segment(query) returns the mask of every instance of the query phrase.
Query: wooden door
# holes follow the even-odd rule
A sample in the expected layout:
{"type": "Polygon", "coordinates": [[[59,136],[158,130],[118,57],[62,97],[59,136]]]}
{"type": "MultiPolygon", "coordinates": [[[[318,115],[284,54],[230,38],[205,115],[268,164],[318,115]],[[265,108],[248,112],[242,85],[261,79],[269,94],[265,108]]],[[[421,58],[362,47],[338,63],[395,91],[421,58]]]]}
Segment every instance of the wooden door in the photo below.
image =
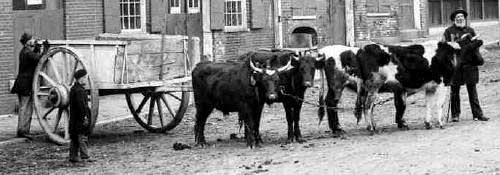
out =
{"type": "Polygon", "coordinates": [[[400,28],[403,29],[414,29],[415,27],[414,14],[414,10],[413,12],[414,7],[413,0],[401,0],[400,3],[400,18],[399,16],[400,22],[400,28]]]}
{"type": "Polygon", "coordinates": [[[19,40],[21,36],[24,32],[31,33],[35,38],[42,39],[57,40],[61,40],[65,38],[64,29],[64,19],[61,0],[49,0],[41,1],[41,4],[33,5],[26,4],[26,1],[18,0],[13,0],[14,2],[13,12],[14,20],[14,42],[13,40],[14,48],[14,55],[15,63],[16,67],[15,74],[17,74],[17,69],[19,60],[18,56],[22,46],[19,40]]]}

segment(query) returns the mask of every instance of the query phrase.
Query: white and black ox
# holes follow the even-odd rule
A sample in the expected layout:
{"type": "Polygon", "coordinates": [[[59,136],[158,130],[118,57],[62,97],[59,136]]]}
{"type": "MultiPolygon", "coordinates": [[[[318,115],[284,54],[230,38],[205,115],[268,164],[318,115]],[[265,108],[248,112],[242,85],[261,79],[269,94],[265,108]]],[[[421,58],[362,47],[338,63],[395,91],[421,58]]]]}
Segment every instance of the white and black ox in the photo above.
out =
{"type": "Polygon", "coordinates": [[[240,122],[244,127],[248,147],[259,146],[261,139],[258,131],[259,127],[262,109],[265,102],[273,101],[278,97],[277,90],[279,79],[278,73],[284,71],[291,69],[291,60],[284,66],[277,68],[270,67],[266,68],[262,68],[255,65],[250,56],[239,62],[222,62],[218,63],[212,62],[206,62],[198,63],[192,72],[192,83],[196,108],[195,135],[195,140],[198,145],[202,145],[206,144],[204,133],[205,124],[208,117],[215,108],[226,114],[230,112],[238,112],[240,122]]]}
{"type": "MultiPolygon", "coordinates": [[[[378,93],[385,92],[390,92],[394,93],[394,102],[396,109],[396,122],[399,128],[409,128],[403,117],[406,106],[406,100],[407,96],[421,91],[425,91],[426,115],[424,123],[426,128],[430,129],[432,127],[430,121],[433,114],[437,117],[438,125],[441,129],[443,126],[443,106],[447,98],[448,90],[445,86],[449,81],[453,75],[457,65],[457,52],[464,52],[464,48],[473,49],[478,48],[465,47],[461,50],[457,50],[446,43],[439,42],[435,54],[431,59],[431,64],[429,64],[429,60],[424,57],[425,50],[422,45],[398,46],[393,46],[374,44],[370,44],[361,49],[343,46],[330,46],[320,49],[320,53],[325,53],[328,61],[333,60],[335,68],[342,79],[337,78],[337,80],[327,78],[327,81],[337,81],[335,82],[328,82],[329,87],[329,91],[340,92],[340,94],[331,95],[327,97],[326,101],[334,101],[332,106],[336,106],[336,102],[340,99],[340,95],[344,86],[354,88],[358,94],[356,102],[355,116],[359,121],[364,115],[368,130],[375,132],[376,128],[373,112],[378,93]]],[[[338,119],[336,115],[337,110],[333,109],[328,113],[328,117],[334,124],[338,124],[338,119]]],[[[335,74],[327,69],[331,69],[332,65],[326,64],[325,69],[326,74],[335,74]]],[[[473,47],[479,47],[477,44],[473,47]]]]}

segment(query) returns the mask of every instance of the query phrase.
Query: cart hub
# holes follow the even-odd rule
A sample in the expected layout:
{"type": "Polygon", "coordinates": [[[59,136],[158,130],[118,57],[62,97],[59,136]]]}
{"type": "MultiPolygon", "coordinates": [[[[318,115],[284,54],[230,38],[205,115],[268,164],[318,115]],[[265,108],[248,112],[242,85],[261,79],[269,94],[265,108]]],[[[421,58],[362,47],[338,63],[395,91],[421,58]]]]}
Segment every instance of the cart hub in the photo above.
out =
{"type": "Polygon", "coordinates": [[[63,85],[59,85],[52,87],[49,92],[49,99],[55,107],[64,108],[62,107],[67,107],[69,104],[69,88],[68,88],[63,85]]]}

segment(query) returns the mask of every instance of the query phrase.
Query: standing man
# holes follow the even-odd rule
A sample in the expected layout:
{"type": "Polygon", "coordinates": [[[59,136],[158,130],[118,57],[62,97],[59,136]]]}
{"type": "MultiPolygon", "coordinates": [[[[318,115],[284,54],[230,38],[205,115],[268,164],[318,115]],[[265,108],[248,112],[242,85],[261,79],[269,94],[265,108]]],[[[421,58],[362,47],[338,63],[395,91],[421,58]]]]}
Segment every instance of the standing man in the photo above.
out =
{"type": "MultiPolygon", "coordinates": [[[[455,71],[452,78],[451,83],[451,96],[450,100],[451,102],[452,122],[459,122],[460,110],[460,86],[465,84],[468,92],[468,95],[474,120],[485,121],[489,120],[489,118],[485,117],[480,106],[477,93],[476,86],[479,80],[479,73],[477,65],[475,65],[463,60],[468,60],[468,58],[460,58],[468,54],[461,54],[457,56],[460,59],[454,60],[455,67],[455,71]]],[[[457,42],[468,35],[471,37],[475,38],[476,34],[474,30],[470,27],[466,25],[466,19],[468,15],[466,11],[460,8],[459,8],[450,15],[450,19],[455,23],[446,29],[443,36],[443,40],[447,42],[456,49],[461,49],[457,42]]],[[[480,56],[478,52],[474,55],[480,56]]]]}
{"type": "Polygon", "coordinates": [[[25,33],[21,36],[20,41],[23,47],[19,54],[19,63],[18,74],[12,89],[10,93],[15,93],[18,95],[19,107],[18,119],[17,136],[20,137],[28,137],[27,134],[29,134],[33,109],[32,84],[34,72],[39,60],[47,51],[49,46],[47,40],[43,44],[44,53],[40,53],[40,45],[36,44],[36,40],[32,39],[32,35],[25,33]]]}
{"type": "Polygon", "coordinates": [[[90,133],[90,111],[88,107],[88,97],[84,87],[86,83],[87,79],[87,72],[82,69],[75,72],[74,77],[76,80],[75,84],[72,87],[70,93],[70,109],[69,132],[71,141],[70,146],[69,161],[74,163],[82,161],[82,159],[89,160],[89,157],[87,149],[88,143],[88,136],[90,133]]]}

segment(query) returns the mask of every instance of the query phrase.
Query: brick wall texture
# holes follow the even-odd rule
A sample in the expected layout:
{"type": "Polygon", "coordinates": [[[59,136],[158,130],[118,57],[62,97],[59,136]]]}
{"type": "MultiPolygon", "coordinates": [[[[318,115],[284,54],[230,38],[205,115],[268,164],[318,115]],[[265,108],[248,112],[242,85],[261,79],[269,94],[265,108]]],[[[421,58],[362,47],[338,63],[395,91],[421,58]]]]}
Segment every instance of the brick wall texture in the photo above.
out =
{"type": "Polygon", "coordinates": [[[99,33],[103,33],[104,28],[103,11],[103,0],[84,0],[86,1],[78,0],[66,0],[64,5],[65,7],[65,21],[66,35],[66,39],[70,40],[77,39],[91,39],[98,35],[99,33]]]}
{"type": "Polygon", "coordinates": [[[284,47],[290,47],[292,34],[294,30],[300,27],[306,27],[311,28],[315,30],[317,34],[318,44],[321,45],[329,45],[334,43],[337,41],[333,41],[333,36],[327,31],[332,29],[332,25],[338,22],[344,23],[344,21],[331,21],[329,14],[329,0],[325,0],[307,1],[310,6],[305,6],[305,4],[302,4],[297,5],[298,0],[282,0],[283,33],[284,47]],[[294,16],[309,16],[312,15],[316,16],[316,19],[295,20],[291,18],[294,16]],[[305,9],[300,7],[304,5],[305,9]]]}
{"type": "Polygon", "coordinates": [[[12,4],[12,0],[0,0],[0,64],[0,115],[14,112],[13,111],[13,103],[17,103],[17,97],[9,92],[9,80],[14,79],[14,53],[14,40],[13,25],[12,4]]]}
{"type": "MultiPolygon", "coordinates": [[[[234,32],[214,31],[212,35],[213,35],[213,46],[214,60],[218,61],[222,61],[235,58],[249,51],[255,50],[259,48],[274,48],[274,31],[273,31],[270,8],[271,6],[271,0],[264,0],[263,2],[265,7],[264,11],[267,15],[266,16],[266,24],[263,28],[259,29],[251,29],[249,27],[249,31],[234,32]]],[[[247,26],[250,26],[251,26],[251,10],[247,10],[247,26]]],[[[251,9],[251,4],[249,0],[246,1],[247,9],[251,9]]]]}

